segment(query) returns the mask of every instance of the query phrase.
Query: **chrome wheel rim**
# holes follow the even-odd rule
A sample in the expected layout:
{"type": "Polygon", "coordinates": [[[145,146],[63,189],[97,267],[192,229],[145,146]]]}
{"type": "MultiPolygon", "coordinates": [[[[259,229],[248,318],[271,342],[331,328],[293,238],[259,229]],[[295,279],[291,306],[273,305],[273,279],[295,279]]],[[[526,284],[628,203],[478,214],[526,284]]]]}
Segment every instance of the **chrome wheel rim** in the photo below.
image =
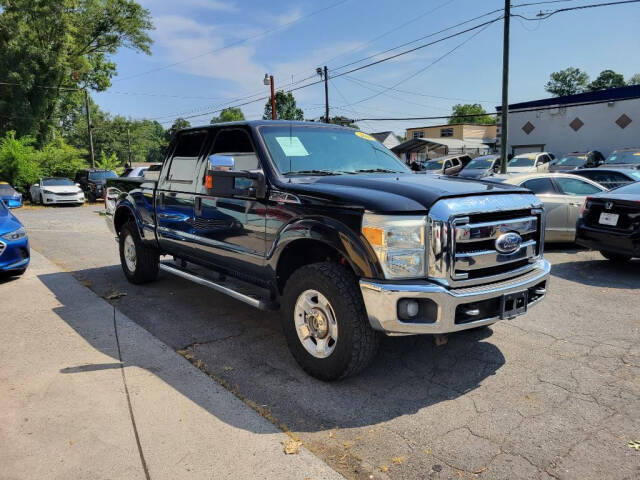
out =
{"type": "Polygon", "coordinates": [[[295,305],[294,318],[296,332],[301,343],[307,352],[317,358],[328,358],[335,349],[338,338],[338,326],[335,313],[330,303],[324,295],[315,290],[306,290],[299,295],[295,305]]]}
{"type": "Polygon", "coordinates": [[[135,244],[131,235],[128,233],[124,240],[124,244],[123,248],[125,261],[127,267],[131,272],[135,272],[136,268],[137,261],[136,250],[135,244]]]}

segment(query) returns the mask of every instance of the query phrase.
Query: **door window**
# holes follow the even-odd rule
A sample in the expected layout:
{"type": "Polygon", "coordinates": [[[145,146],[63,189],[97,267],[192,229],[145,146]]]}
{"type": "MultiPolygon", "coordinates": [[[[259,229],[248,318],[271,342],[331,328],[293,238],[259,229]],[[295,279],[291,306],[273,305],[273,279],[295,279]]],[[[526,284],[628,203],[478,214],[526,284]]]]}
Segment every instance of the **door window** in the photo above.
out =
{"type": "Polygon", "coordinates": [[[598,193],[602,191],[599,188],[589,183],[582,180],[575,178],[571,178],[561,177],[556,179],[557,183],[564,194],[569,195],[583,196],[598,193]]]}
{"type": "Polygon", "coordinates": [[[178,137],[177,142],[172,158],[167,178],[171,183],[175,183],[192,184],[195,176],[196,168],[202,147],[207,135],[206,129],[199,131],[183,133],[178,137]]]}
{"type": "Polygon", "coordinates": [[[522,186],[530,190],[536,194],[553,194],[557,193],[555,190],[553,183],[550,178],[536,178],[538,179],[533,179],[523,182],[522,186]]]}

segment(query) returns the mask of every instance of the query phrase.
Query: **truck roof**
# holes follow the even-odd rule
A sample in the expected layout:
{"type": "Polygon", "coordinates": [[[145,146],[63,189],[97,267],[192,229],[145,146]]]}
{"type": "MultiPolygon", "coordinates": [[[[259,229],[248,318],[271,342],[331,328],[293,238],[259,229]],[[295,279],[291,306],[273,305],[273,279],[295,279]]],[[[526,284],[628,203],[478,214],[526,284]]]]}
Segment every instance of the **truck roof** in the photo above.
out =
{"type": "Polygon", "coordinates": [[[181,131],[200,130],[204,128],[211,128],[223,126],[241,126],[258,127],[267,125],[284,126],[311,126],[320,127],[337,128],[354,131],[357,130],[350,127],[334,124],[329,124],[320,122],[302,121],[274,120],[248,120],[246,121],[223,122],[219,123],[198,125],[179,130],[181,131]]]}

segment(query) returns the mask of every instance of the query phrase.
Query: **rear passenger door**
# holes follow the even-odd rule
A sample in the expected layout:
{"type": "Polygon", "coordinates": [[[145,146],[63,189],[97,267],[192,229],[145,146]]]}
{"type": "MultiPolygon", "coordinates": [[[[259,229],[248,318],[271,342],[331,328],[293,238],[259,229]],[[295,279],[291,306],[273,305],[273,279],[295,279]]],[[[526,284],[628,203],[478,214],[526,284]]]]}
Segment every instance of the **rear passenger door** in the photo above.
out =
{"type": "Polygon", "coordinates": [[[546,219],[545,236],[547,241],[568,241],[571,236],[567,233],[568,213],[568,206],[566,201],[566,197],[559,192],[551,178],[534,178],[524,182],[520,185],[529,189],[543,202],[546,213],[546,219]]]}
{"type": "Polygon", "coordinates": [[[567,231],[572,234],[571,242],[575,240],[575,228],[582,207],[587,196],[602,192],[603,190],[588,182],[582,179],[578,178],[559,177],[554,180],[566,198],[566,202],[568,207],[567,231]]]}
{"type": "Polygon", "coordinates": [[[194,208],[194,199],[198,174],[198,166],[207,136],[207,129],[182,132],[178,135],[174,149],[170,159],[166,163],[159,180],[156,198],[156,208],[157,230],[160,246],[170,254],[189,256],[194,254],[193,240],[194,208]]]}
{"type": "MultiPolygon", "coordinates": [[[[206,154],[199,170],[195,203],[195,214],[194,233],[197,237],[198,256],[211,264],[235,271],[251,272],[252,277],[262,275],[266,248],[265,232],[266,218],[266,203],[251,196],[249,192],[245,194],[233,194],[225,196],[209,196],[204,185],[204,179],[208,165],[208,155],[222,155],[232,157],[234,166],[230,170],[257,172],[262,172],[262,166],[256,152],[249,129],[240,127],[234,128],[221,128],[213,133],[213,141],[206,154]]],[[[247,189],[251,187],[251,180],[237,177],[235,188],[247,189]]]]}

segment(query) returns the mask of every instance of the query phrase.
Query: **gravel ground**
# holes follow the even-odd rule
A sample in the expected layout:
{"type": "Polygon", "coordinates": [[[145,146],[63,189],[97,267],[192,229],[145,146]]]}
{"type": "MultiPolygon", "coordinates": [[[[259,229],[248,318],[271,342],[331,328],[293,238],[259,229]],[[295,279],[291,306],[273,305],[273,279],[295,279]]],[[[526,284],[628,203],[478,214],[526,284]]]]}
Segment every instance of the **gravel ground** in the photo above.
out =
{"type": "Polygon", "coordinates": [[[359,376],[339,383],[322,383],[304,374],[289,354],[280,331],[278,313],[264,313],[205,288],[164,274],[153,284],[138,287],[127,283],[120,269],[116,246],[95,206],[24,210],[15,212],[29,229],[32,247],[78,278],[82,283],[104,297],[123,295],[111,300],[117,308],[168,345],[188,356],[192,361],[280,427],[298,436],[314,453],[349,478],[383,478],[406,479],[441,478],[531,479],[540,478],[577,479],[640,479],[640,452],[627,445],[640,437],[640,260],[617,266],[603,259],[599,254],[567,246],[549,247],[547,255],[553,266],[549,297],[525,316],[478,331],[450,335],[447,344],[436,348],[430,336],[385,338],[375,364],[359,376]]]}

